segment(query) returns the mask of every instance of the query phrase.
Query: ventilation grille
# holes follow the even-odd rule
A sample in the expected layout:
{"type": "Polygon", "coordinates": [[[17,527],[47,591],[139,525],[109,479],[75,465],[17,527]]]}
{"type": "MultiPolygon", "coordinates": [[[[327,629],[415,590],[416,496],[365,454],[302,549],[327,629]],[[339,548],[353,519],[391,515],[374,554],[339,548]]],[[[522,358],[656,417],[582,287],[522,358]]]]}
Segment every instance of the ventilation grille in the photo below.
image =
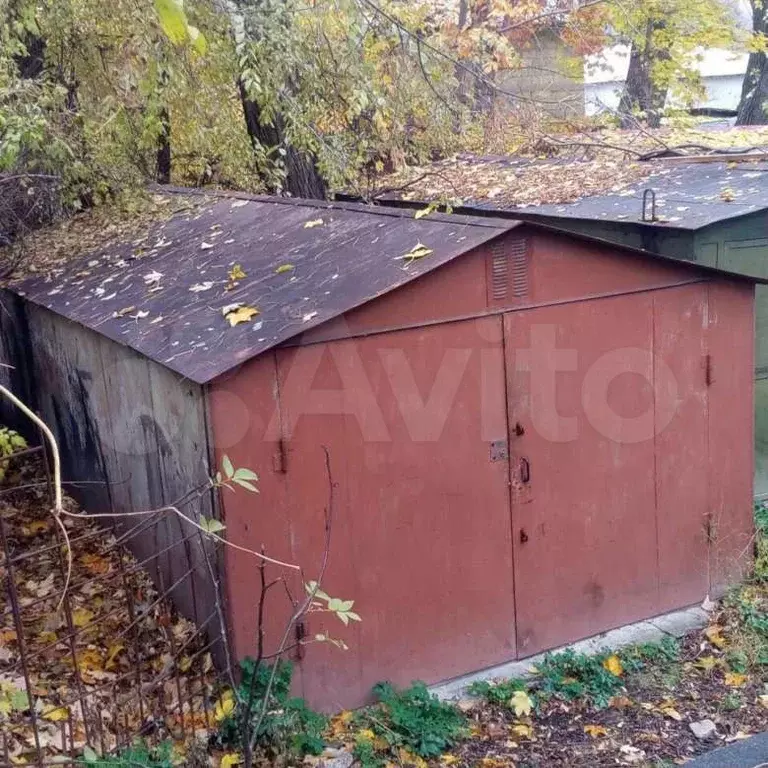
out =
{"type": "Polygon", "coordinates": [[[506,298],[508,293],[509,273],[509,263],[504,245],[500,243],[493,243],[491,250],[491,272],[490,277],[491,299],[495,301],[501,300],[506,298]]]}
{"type": "Polygon", "coordinates": [[[529,283],[528,270],[527,245],[525,239],[519,239],[509,243],[509,252],[512,265],[512,295],[517,298],[528,296],[529,283]]]}
{"type": "Polygon", "coordinates": [[[502,301],[509,298],[525,298],[529,292],[529,285],[527,243],[524,238],[517,239],[505,239],[492,244],[491,249],[489,268],[489,301],[494,302],[502,301]]]}

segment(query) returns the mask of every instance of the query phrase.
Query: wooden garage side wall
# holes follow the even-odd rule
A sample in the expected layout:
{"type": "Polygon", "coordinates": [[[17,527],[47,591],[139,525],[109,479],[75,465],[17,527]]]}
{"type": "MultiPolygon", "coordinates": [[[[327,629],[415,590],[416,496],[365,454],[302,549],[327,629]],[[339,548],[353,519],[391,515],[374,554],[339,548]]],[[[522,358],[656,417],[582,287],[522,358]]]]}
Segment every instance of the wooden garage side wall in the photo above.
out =
{"type": "MultiPolygon", "coordinates": [[[[209,462],[204,397],[200,386],[89,329],[4,292],[0,314],[0,356],[15,369],[3,369],[3,380],[44,418],[54,431],[61,451],[63,480],[87,483],[65,488],[89,513],[124,512],[154,509],[176,502],[180,497],[207,482],[209,462]]],[[[158,586],[168,588],[194,567],[194,578],[185,578],[173,592],[174,602],[187,617],[200,621],[207,617],[215,603],[205,559],[193,527],[168,512],[159,523],[131,536],[130,547],[141,562],[166,549],[146,565],[158,586]]],[[[211,516],[212,494],[206,493],[197,504],[184,508],[191,516],[211,516]]],[[[15,414],[4,410],[3,417],[22,427],[15,414]]],[[[121,524],[122,532],[139,524],[136,518],[121,524]]]]}

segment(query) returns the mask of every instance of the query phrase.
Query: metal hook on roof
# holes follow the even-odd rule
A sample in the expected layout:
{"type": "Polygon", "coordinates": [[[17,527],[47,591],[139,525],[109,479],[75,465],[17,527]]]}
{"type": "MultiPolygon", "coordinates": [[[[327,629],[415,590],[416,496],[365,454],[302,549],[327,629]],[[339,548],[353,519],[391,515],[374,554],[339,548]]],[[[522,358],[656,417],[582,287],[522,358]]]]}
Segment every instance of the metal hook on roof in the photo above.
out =
{"type": "Polygon", "coordinates": [[[647,188],[643,191],[642,204],[642,221],[647,222],[652,222],[657,220],[656,211],[656,197],[655,192],[652,188],[647,188]],[[650,196],[651,203],[651,214],[649,219],[647,213],[647,201],[650,196]]]}

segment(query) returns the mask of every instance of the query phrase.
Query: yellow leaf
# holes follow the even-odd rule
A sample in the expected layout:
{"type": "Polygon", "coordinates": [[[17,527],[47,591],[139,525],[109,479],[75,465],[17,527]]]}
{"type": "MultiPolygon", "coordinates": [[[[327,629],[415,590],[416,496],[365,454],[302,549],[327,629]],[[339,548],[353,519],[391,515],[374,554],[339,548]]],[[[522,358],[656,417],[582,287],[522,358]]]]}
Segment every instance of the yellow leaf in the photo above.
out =
{"type": "Polygon", "coordinates": [[[312,220],[305,222],[304,227],[308,229],[323,225],[324,222],[322,218],[317,218],[319,219],[312,220]]]}
{"type": "Polygon", "coordinates": [[[370,729],[362,729],[358,732],[357,736],[367,740],[372,741],[376,738],[375,732],[370,729]]]}
{"type": "Polygon", "coordinates": [[[72,611],[72,621],[75,626],[81,628],[90,624],[95,614],[86,608],[79,608],[72,611]]]}
{"type": "Polygon", "coordinates": [[[530,739],[533,734],[533,729],[531,725],[526,724],[522,723],[519,723],[512,726],[510,730],[517,736],[530,739]]]}
{"type": "Polygon", "coordinates": [[[711,655],[710,655],[699,658],[695,663],[694,661],[694,666],[708,672],[712,671],[713,669],[721,663],[720,661],[711,655]]]}
{"type": "Polygon", "coordinates": [[[510,699],[509,704],[517,717],[526,716],[530,715],[533,705],[533,703],[527,692],[520,690],[514,692],[513,696],[510,699]]]}
{"type": "Polygon", "coordinates": [[[220,768],[232,768],[232,766],[238,765],[242,760],[241,756],[237,753],[226,753],[221,757],[220,768]]]}
{"type": "Polygon", "coordinates": [[[681,721],[682,717],[678,711],[674,707],[670,706],[664,706],[659,709],[665,716],[676,721],[681,721]]]}
{"type": "Polygon", "coordinates": [[[723,201],[729,202],[733,201],[736,197],[735,192],[730,188],[725,188],[721,191],[720,196],[723,201]]]}
{"type": "Polygon", "coordinates": [[[419,242],[408,252],[402,256],[396,258],[405,261],[407,265],[414,261],[426,257],[434,251],[423,244],[419,242]]]}
{"type": "Polygon", "coordinates": [[[68,710],[63,707],[56,707],[49,705],[44,708],[42,712],[42,717],[47,720],[57,722],[68,719],[69,715],[68,710]]]}
{"type": "Polygon", "coordinates": [[[49,530],[51,526],[51,522],[44,520],[36,520],[38,521],[33,521],[27,524],[21,525],[22,532],[25,536],[30,537],[49,530]]]}
{"type": "Polygon", "coordinates": [[[605,727],[599,725],[593,724],[589,724],[584,726],[584,732],[591,737],[595,739],[601,737],[607,736],[607,731],[605,727]]]}
{"type": "Polygon", "coordinates": [[[722,636],[722,626],[718,625],[711,625],[703,632],[711,644],[718,648],[724,648],[728,642],[722,636]]]}
{"type": "Polygon", "coordinates": [[[39,633],[38,638],[41,643],[48,645],[55,643],[58,639],[56,632],[47,630],[45,630],[39,633]]]}
{"type": "Polygon", "coordinates": [[[247,306],[242,306],[231,311],[225,315],[231,326],[233,327],[241,323],[248,322],[253,317],[259,314],[259,310],[253,307],[247,306]]]}
{"type": "Polygon", "coordinates": [[[620,677],[624,671],[620,659],[616,654],[613,654],[605,659],[603,663],[604,668],[616,677],[620,677]]]}
{"type": "Polygon", "coordinates": [[[229,270],[228,274],[229,280],[233,282],[239,280],[246,278],[246,274],[242,268],[241,264],[236,264],[229,270]]]}
{"type": "Polygon", "coordinates": [[[235,707],[234,695],[232,690],[226,690],[221,697],[216,703],[214,709],[214,718],[217,723],[222,721],[234,713],[235,707]]]}
{"type": "Polygon", "coordinates": [[[110,569],[110,562],[105,558],[96,554],[89,553],[80,557],[79,560],[92,574],[102,574],[107,573],[110,569]]]}
{"type": "Polygon", "coordinates": [[[124,643],[118,642],[110,646],[105,664],[105,670],[113,670],[117,665],[116,661],[117,657],[125,648],[124,643]]]}
{"type": "Polygon", "coordinates": [[[398,756],[401,764],[415,766],[415,768],[428,768],[426,761],[412,752],[405,748],[400,748],[398,752],[398,756]]]}
{"type": "Polygon", "coordinates": [[[418,220],[430,214],[435,210],[434,206],[430,205],[422,209],[417,210],[414,214],[414,219],[418,220]]]}
{"type": "Polygon", "coordinates": [[[183,656],[180,660],[178,665],[180,672],[187,672],[191,668],[192,660],[189,656],[183,656]]]}
{"type": "Polygon", "coordinates": [[[733,672],[729,672],[725,674],[725,684],[730,687],[741,687],[746,683],[748,679],[748,675],[733,672]]]}
{"type": "Polygon", "coordinates": [[[291,271],[295,269],[294,265],[290,264],[284,264],[279,266],[275,269],[276,274],[282,274],[291,271]]]}
{"type": "Polygon", "coordinates": [[[449,753],[441,755],[440,762],[444,765],[450,766],[460,762],[460,758],[456,756],[449,753]]]}

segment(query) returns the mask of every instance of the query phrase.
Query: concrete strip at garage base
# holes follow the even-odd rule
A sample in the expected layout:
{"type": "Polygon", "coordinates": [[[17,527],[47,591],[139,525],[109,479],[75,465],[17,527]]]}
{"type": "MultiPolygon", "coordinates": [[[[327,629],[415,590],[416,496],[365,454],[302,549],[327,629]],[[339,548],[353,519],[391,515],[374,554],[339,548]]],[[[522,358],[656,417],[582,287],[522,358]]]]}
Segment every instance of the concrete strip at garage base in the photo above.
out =
{"type": "MultiPolygon", "coordinates": [[[[617,649],[631,645],[661,641],[665,637],[680,638],[688,632],[708,625],[709,614],[699,606],[695,606],[624,626],[572,644],[554,649],[549,653],[571,649],[578,653],[594,654],[606,649],[617,649]]],[[[477,681],[488,681],[498,679],[523,678],[531,675],[533,667],[543,660],[545,654],[539,654],[520,661],[509,662],[466,675],[433,686],[429,689],[440,698],[448,700],[461,698],[465,696],[470,685],[477,681]]]]}

